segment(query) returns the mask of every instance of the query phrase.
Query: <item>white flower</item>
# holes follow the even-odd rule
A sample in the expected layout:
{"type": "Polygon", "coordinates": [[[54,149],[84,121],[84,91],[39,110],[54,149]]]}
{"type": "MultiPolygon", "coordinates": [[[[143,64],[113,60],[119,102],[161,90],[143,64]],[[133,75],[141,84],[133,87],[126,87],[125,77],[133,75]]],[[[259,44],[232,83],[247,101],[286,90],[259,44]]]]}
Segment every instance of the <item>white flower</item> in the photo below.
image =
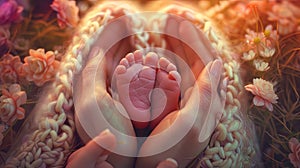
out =
{"type": "Polygon", "coordinates": [[[266,71],[270,68],[268,63],[263,61],[264,60],[257,59],[253,61],[254,67],[255,65],[256,70],[264,72],[262,71],[266,71]]]}
{"type": "Polygon", "coordinates": [[[251,50],[248,52],[243,53],[243,55],[242,59],[248,61],[252,60],[252,58],[253,60],[256,55],[256,53],[252,50],[251,50]]]}
{"type": "Polygon", "coordinates": [[[252,30],[248,29],[246,30],[247,34],[246,35],[245,34],[246,42],[252,46],[259,45],[264,38],[264,34],[261,32],[256,32],[252,30]]]}
{"type": "Polygon", "coordinates": [[[277,40],[278,36],[277,31],[275,30],[273,30],[273,26],[271,25],[267,25],[264,32],[264,36],[268,38],[272,38],[273,40],[277,40]]]}
{"type": "Polygon", "coordinates": [[[260,50],[260,55],[263,57],[267,58],[272,57],[275,53],[275,48],[273,48],[265,47],[264,50],[260,50]]]}

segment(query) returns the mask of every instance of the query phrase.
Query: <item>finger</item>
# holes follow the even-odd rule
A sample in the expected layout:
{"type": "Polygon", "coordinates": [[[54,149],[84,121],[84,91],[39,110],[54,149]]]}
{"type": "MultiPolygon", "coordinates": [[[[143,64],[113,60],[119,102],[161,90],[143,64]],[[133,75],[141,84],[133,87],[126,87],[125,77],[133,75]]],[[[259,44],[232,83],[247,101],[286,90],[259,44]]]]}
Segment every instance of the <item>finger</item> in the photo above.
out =
{"type": "Polygon", "coordinates": [[[103,162],[105,158],[106,157],[100,157],[106,155],[110,152],[107,152],[111,150],[116,146],[116,140],[114,135],[107,129],[108,130],[106,130],[102,132],[96,137],[84,146],[81,150],[81,153],[77,156],[81,159],[81,163],[84,164],[88,164],[92,162],[99,161],[99,158],[103,158],[103,162]]]}
{"type": "Polygon", "coordinates": [[[184,52],[181,47],[180,41],[178,40],[179,38],[178,30],[177,28],[179,27],[179,23],[178,19],[171,15],[170,14],[167,20],[166,29],[166,35],[169,35],[165,38],[170,42],[168,43],[173,50],[177,55],[183,56],[184,54],[184,52]]]}
{"type": "MultiPolygon", "coordinates": [[[[178,28],[179,39],[182,41],[181,43],[183,51],[185,54],[187,63],[192,67],[192,66],[198,58],[199,61],[200,60],[200,56],[198,56],[196,52],[194,50],[190,44],[190,36],[197,36],[196,31],[192,31],[188,30],[194,25],[188,21],[184,20],[185,21],[180,22],[178,28]],[[187,27],[187,25],[189,26],[191,27],[187,27]],[[187,30],[185,30],[186,28],[187,30]]],[[[201,43],[201,41],[199,41],[197,42],[201,43]]]]}
{"type": "Polygon", "coordinates": [[[98,40],[96,41],[94,46],[96,46],[100,48],[105,52],[106,52],[111,48],[118,42],[119,42],[129,34],[129,30],[127,28],[125,19],[117,19],[117,20],[109,22],[108,24],[104,25],[103,30],[98,38],[97,38],[98,40]],[[104,39],[106,40],[103,40],[104,39]]]}
{"type": "Polygon", "coordinates": [[[210,72],[210,79],[211,79],[213,83],[218,85],[220,81],[220,79],[222,72],[223,66],[222,61],[218,59],[219,60],[215,60],[211,66],[210,69],[209,74],[210,72]]]}
{"type": "MultiPolygon", "coordinates": [[[[194,25],[191,22],[187,21],[183,21],[182,23],[181,21],[179,28],[179,32],[181,39],[193,49],[200,58],[205,65],[209,62],[216,58],[216,54],[217,54],[211,45],[210,42],[205,36],[202,31],[196,29],[194,25]]],[[[186,47],[185,50],[186,53],[191,55],[192,54],[186,47]]]]}
{"type": "MultiPolygon", "coordinates": [[[[178,33],[179,22],[181,22],[177,19],[179,19],[179,17],[171,15],[169,15],[169,18],[168,16],[165,32],[166,30],[166,39],[168,42],[168,46],[170,50],[174,52],[174,53],[180,57],[185,58],[185,54],[182,46],[180,41],[180,37],[178,33]]],[[[177,67],[179,72],[184,69],[183,68],[180,64],[177,64],[181,61],[176,57],[175,56],[176,66],[177,67]]]]}
{"type": "Polygon", "coordinates": [[[174,62],[176,66],[178,71],[181,75],[184,82],[181,83],[181,88],[182,92],[185,92],[187,88],[188,88],[192,85],[189,85],[194,82],[194,77],[191,72],[187,67],[188,67],[190,62],[187,57],[189,57],[185,52],[183,46],[178,30],[178,28],[180,24],[183,20],[184,19],[177,16],[174,16],[170,14],[168,17],[166,27],[165,29],[166,33],[166,39],[168,43],[168,49],[175,53],[176,55],[174,59],[175,62],[174,62]],[[188,64],[186,64],[182,63],[184,62],[188,64]]]}
{"type": "Polygon", "coordinates": [[[194,87],[190,96],[185,105],[180,112],[183,118],[193,118],[195,110],[198,110],[195,125],[198,131],[198,135],[199,135],[198,139],[200,143],[205,141],[211,134],[215,128],[220,117],[223,111],[222,110],[224,106],[221,102],[217,89],[220,82],[220,78],[222,73],[222,63],[219,59],[212,62],[209,62],[199,76],[194,87]]]}
{"type": "Polygon", "coordinates": [[[159,123],[151,133],[151,136],[154,135],[158,134],[169,128],[174,122],[177,117],[179,113],[178,111],[173,111],[164,118],[159,123]]]}
{"type": "Polygon", "coordinates": [[[193,87],[191,87],[187,89],[184,94],[183,98],[181,98],[180,105],[180,109],[184,108],[184,106],[185,106],[187,102],[190,97],[191,93],[192,95],[193,87]]]}
{"type": "MultiPolygon", "coordinates": [[[[209,70],[209,72],[204,72],[205,75],[200,78],[205,78],[210,80],[210,82],[208,83],[201,83],[199,87],[200,87],[200,90],[204,90],[209,88],[212,90],[210,91],[206,92],[211,94],[208,99],[206,99],[209,102],[202,102],[201,105],[204,106],[204,104],[209,104],[209,106],[205,108],[204,107],[205,111],[202,111],[202,114],[205,114],[201,117],[203,127],[200,130],[199,137],[198,139],[200,143],[203,142],[208,139],[216,127],[221,117],[223,110],[224,104],[222,104],[222,103],[217,90],[219,84],[222,71],[222,64],[220,60],[215,60],[212,64],[209,69],[206,69],[206,71],[209,70]]],[[[204,98],[201,96],[200,100],[203,100],[204,98]]]]}
{"type": "Polygon", "coordinates": [[[115,68],[119,63],[122,57],[131,51],[132,51],[131,46],[127,45],[129,44],[129,39],[123,39],[112,47],[106,54],[105,52],[106,66],[108,79],[110,80],[112,79],[112,75],[115,68]]]}
{"type": "MultiPolygon", "coordinates": [[[[210,103],[211,97],[210,99],[211,93],[211,85],[209,77],[209,70],[212,64],[212,62],[209,62],[199,76],[196,81],[194,85],[191,90],[192,90],[190,95],[186,101],[186,106],[189,106],[182,109],[182,113],[188,113],[189,110],[184,109],[187,108],[191,108],[189,107],[194,106],[200,103],[200,105],[199,105],[202,109],[206,107],[207,107],[206,110],[208,109],[207,104],[208,103],[210,103]],[[203,99],[200,100],[199,96],[201,96],[203,99]]],[[[199,113],[198,115],[200,115],[199,113]]]]}
{"type": "Polygon", "coordinates": [[[113,166],[107,162],[105,161],[103,162],[102,162],[98,164],[96,164],[95,168],[113,168],[113,166]]]}
{"type": "Polygon", "coordinates": [[[171,158],[169,158],[163,161],[158,164],[157,168],[177,168],[178,167],[178,163],[173,159],[171,158]]]}
{"type": "Polygon", "coordinates": [[[83,147],[71,154],[71,155],[68,160],[67,166],[65,167],[72,168],[91,167],[95,167],[96,163],[100,163],[105,161],[108,157],[108,153],[107,149],[111,149],[115,147],[116,141],[115,137],[109,130],[105,130],[99,135],[92,140],[83,147]],[[103,148],[102,146],[101,146],[99,145],[103,145],[103,148]]]}

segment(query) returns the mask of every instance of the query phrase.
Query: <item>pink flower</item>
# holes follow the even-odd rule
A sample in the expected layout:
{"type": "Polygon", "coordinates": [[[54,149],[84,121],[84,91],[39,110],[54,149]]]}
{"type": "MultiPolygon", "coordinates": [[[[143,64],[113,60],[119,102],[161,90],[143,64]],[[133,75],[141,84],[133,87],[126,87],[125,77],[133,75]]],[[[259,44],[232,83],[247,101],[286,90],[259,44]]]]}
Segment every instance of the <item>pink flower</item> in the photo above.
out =
{"type": "Polygon", "coordinates": [[[288,155],[288,156],[291,162],[295,168],[300,168],[300,145],[299,141],[295,138],[291,138],[289,141],[289,144],[290,150],[293,152],[288,155]]]}
{"type": "Polygon", "coordinates": [[[59,62],[55,60],[55,56],[53,52],[49,51],[45,53],[44,49],[40,49],[34,50],[30,49],[29,52],[30,56],[25,57],[23,67],[22,69],[23,73],[28,81],[33,81],[36,85],[40,86],[44,84],[46,82],[51,80],[54,76],[59,66],[59,62]]]}
{"type": "Polygon", "coordinates": [[[253,100],[254,105],[259,106],[265,106],[268,110],[273,111],[273,108],[272,103],[277,103],[278,96],[275,93],[273,89],[273,85],[269,82],[260,78],[255,78],[257,79],[253,79],[253,84],[246,85],[245,88],[248,92],[249,91],[255,96],[253,100]]]}
{"type": "Polygon", "coordinates": [[[20,85],[16,84],[14,84],[9,87],[9,90],[3,89],[2,90],[2,95],[0,98],[0,119],[4,122],[10,125],[12,125],[15,120],[18,119],[23,119],[25,114],[25,110],[19,106],[25,103],[27,98],[26,93],[23,91],[21,91],[20,85]]]}
{"type": "Polygon", "coordinates": [[[299,12],[300,8],[297,7],[291,3],[287,1],[283,1],[282,3],[277,4],[272,7],[272,12],[268,12],[269,18],[267,18],[271,21],[276,21],[278,24],[278,28],[279,34],[284,35],[288,34],[294,31],[296,31],[297,27],[297,20],[299,16],[299,12]]]}
{"type": "Polygon", "coordinates": [[[52,9],[57,12],[58,23],[61,28],[65,28],[67,26],[72,27],[76,26],[79,20],[79,16],[78,15],[79,9],[76,5],[76,2],[72,0],[54,0],[51,6],[52,9]]]}
{"type": "Polygon", "coordinates": [[[18,5],[15,0],[5,0],[0,3],[0,25],[8,24],[17,22],[21,20],[22,18],[21,14],[23,10],[23,7],[19,6],[18,5]]]}
{"type": "Polygon", "coordinates": [[[1,59],[0,64],[0,75],[1,83],[14,83],[18,81],[19,76],[22,65],[21,61],[19,56],[13,56],[9,54],[5,54],[1,59]]]}

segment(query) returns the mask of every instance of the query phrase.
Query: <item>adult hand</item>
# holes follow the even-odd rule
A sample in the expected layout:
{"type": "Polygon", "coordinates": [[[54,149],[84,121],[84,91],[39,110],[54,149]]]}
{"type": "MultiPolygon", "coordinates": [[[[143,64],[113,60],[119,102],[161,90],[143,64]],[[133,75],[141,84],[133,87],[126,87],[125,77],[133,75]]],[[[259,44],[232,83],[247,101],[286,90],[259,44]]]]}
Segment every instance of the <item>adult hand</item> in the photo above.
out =
{"type": "MultiPolygon", "coordinates": [[[[178,163],[180,167],[185,167],[204,150],[208,143],[210,135],[212,134],[223,112],[224,102],[219,93],[218,89],[222,72],[222,62],[217,59],[216,53],[210,45],[208,39],[206,39],[203,33],[197,30],[190,22],[170,16],[166,28],[167,34],[176,34],[186,43],[185,45],[173,38],[169,38],[168,44],[170,44],[169,48],[182,58],[186,60],[193,69],[193,73],[198,75],[194,84],[191,88],[187,89],[190,83],[184,84],[181,85],[186,86],[186,93],[182,103],[183,105],[180,110],[172,112],[165,118],[161,122],[153,131],[149,137],[156,136],[154,141],[148,138],[142,146],[139,152],[140,156],[142,156],[157,148],[161,148],[167,146],[177,133],[184,127],[188,127],[195,116],[196,118],[194,123],[189,131],[176,145],[161,153],[150,156],[138,158],[137,163],[137,167],[153,167],[163,158],[174,158],[178,163]],[[174,30],[175,27],[179,27],[179,29],[174,30]],[[191,51],[190,46],[195,51],[191,51]],[[191,62],[187,60],[192,59],[191,62]]],[[[179,66],[178,70],[183,78],[187,72],[184,68],[179,66]]],[[[182,82],[191,82],[187,79],[183,79],[182,82]]]]}
{"type": "MultiPolygon", "coordinates": [[[[69,159],[68,159],[66,167],[69,168],[83,168],[81,167],[88,168],[113,168],[112,164],[111,164],[107,161],[108,155],[109,157],[110,151],[106,149],[114,150],[112,149],[115,148],[116,144],[117,141],[115,136],[107,129],[102,132],[96,137],[92,140],[87,143],[87,144],[70,155],[69,159]]],[[[158,164],[157,168],[176,168],[177,166],[177,162],[172,159],[166,159],[158,164]]]]}
{"type": "MultiPolygon", "coordinates": [[[[83,58],[84,66],[80,75],[73,82],[74,87],[73,92],[76,115],[75,116],[76,129],[84,143],[88,143],[92,138],[97,136],[99,132],[109,128],[116,137],[117,141],[115,149],[119,151],[125,151],[131,155],[136,155],[137,151],[137,143],[135,139],[135,133],[130,120],[120,113],[118,108],[119,102],[113,99],[111,95],[112,93],[106,88],[110,88],[108,81],[112,79],[113,70],[123,56],[127,54],[131,50],[129,38],[123,38],[130,33],[130,29],[127,26],[127,21],[125,17],[124,19],[116,19],[105,25],[101,34],[93,44],[88,55],[83,58]],[[117,130],[131,137],[132,139],[130,142],[126,137],[116,133],[117,130]]],[[[134,158],[123,156],[113,153],[108,157],[108,161],[115,167],[132,167],[134,163],[134,158]]]]}
{"type": "Polygon", "coordinates": [[[66,168],[81,168],[83,167],[88,168],[112,168],[113,166],[106,161],[110,152],[106,149],[110,149],[112,150],[116,145],[116,139],[114,135],[108,130],[105,130],[92,140],[89,142],[83,147],[77,150],[73,153],[70,156],[67,162],[66,168]],[[102,146],[103,146],[107,147],[106,148],[105,150],[102,146]]]}

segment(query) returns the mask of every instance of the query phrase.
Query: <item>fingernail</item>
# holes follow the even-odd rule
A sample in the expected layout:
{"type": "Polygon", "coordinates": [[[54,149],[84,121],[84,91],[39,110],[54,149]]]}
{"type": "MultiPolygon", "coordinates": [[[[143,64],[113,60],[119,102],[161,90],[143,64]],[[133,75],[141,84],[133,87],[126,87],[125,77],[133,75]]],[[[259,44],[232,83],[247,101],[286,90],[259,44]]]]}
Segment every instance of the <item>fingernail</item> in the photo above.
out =
{"type": "Polygon", "coordinates": [[[156,167],[159,168],[177,168],[178,166],[177,161],[171,158],[167,158],[167,159],[159,163],[160,164],[156,167]]]}
{"type": "Polygon", "coordinates": [[[178,165],[177,161],[172,158],[168,158],[165,160],[173,163],[174,163],[174,166],[178,167],[178,165]]]}
{"type": "Polygon", "coordinates": [[[99,157],[97,160],[100,161],[100,160],[103,161],[107,160],[108,156],[108,154],[106,154],[104,155],[99,157]]]}
{"type": "Polygon", "coordinates": [[[100,133],[99,136],[105,136],[112,133],[110,131],[109,129],[106,129],[100,133]]]}
{"type": "Polygon", "coordinates": [[[95,138],[94,139],[100,146],[107,150],[111,150],[114,148],[116,141],[115,143],[114,137],[112,139],[112,136],[115,136],[111,133],[109,129],[106,129],[103,131],[95,138]]]}
{"type": "Polygon", "coordinates": [[[215,77],[219,76],[219,74],[221,70],[223,65],[222,64],[221,60],[215,60],[212,64],[211,66],[210,73],[211,74],[215,77]]]}

